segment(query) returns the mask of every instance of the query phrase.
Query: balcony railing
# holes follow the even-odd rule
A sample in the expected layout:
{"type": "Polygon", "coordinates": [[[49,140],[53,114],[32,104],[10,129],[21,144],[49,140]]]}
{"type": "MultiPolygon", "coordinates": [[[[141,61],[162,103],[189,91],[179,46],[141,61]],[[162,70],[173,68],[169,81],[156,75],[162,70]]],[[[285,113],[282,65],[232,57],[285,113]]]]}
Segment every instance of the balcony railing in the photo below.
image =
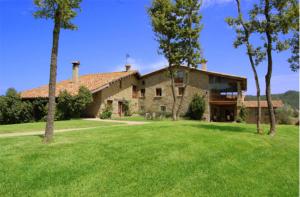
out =
{"type": "Polygon", "coordinates": [[[237,101],[238,95],[236,94],[219,94],[211,93],[210,96],[210,101],[237,101]]]}

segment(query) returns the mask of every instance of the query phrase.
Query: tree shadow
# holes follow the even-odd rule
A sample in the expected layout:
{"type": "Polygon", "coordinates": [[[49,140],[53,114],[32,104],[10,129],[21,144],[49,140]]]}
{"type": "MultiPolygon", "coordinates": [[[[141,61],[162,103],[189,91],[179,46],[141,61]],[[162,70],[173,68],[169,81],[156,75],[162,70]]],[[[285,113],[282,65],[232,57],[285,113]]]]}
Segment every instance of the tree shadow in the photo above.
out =
{"type": "Polygon", "coordinates": [[[204,129],[212,131],[230,132],[235,132],[250,133],[255,134],[255,129],[251,128],[248,128],[237,125],[232,126],[228,125],[218,125],[214,123],[215,124],[205,124],[191,125],[189,126],[195,127],[200,129],[204,129]]]}

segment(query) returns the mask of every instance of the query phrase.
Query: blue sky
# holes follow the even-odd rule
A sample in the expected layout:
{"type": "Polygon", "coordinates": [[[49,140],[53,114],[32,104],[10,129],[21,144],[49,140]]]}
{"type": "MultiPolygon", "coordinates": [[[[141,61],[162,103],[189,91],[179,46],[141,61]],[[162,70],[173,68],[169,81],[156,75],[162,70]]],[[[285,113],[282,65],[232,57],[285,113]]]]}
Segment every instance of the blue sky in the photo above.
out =
{"type": "MultiPolygon", "coordinates": [[[[157,53],[158,45],[155,39],[146,10],[150,5],[151,0],[83,0],[81,12],[73,22],[80,28],[76,31],[62,30],[60,40],[58,63],[58,81],[71,78],[71,62],[78,59],[81,63],[80,74],[124,70],[126,52],[131,55],[129,62],[142,73],[146,73],[166,65],[166,60],[157,53]]],[[[0,0],[0,94],[4,93],[7,88],[14,87],[19,91],[47,84],[49,79],[49,68],[52,39],[53,21],[41,19],[34,19],[32,15],[34,11],[33,0],[0,0]]],[[[204,56],[208,61],[208,70],[244,76],[248,77],[248,89],[247,94],[255,94],[255,86],[251,69],[244,48],[234,49],[232,43],[235,36],[233,31],[223,20],[228,16],[235,16],[237,11],[233,0],[205,0],[202,9],[204,29],[201,33],[200,42],[204,52],[204,56]]],[[[277,93],[299,89],[299,80],[298,73],[291,72],[286,60],[290,52],[279,53],[274,53],[274,67],[272,85],[272,92],[277,93]]],[[[264,91],[264,77],[266,70],[266,64],[262,63],[258,68],[263,93],[264,91]]],[[[242,7],[247,8],[252,4],[251,0],[247,0],[242,7]]]]}

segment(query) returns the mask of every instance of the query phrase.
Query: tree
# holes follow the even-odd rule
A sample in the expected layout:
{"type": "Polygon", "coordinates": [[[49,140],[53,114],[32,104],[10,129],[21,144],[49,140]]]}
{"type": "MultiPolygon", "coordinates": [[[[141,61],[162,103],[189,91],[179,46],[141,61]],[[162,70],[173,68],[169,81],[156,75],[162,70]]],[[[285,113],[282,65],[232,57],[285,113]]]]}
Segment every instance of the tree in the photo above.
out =
{"type": "Polygon", "coordinates": [[[265,52],[261,51],[261,47],[254,48],[250,41],[251,34],[255,33],[255,29],[253,28],[252,21],[247,22],[243,18],[243,17],[240,4],[240,0],[236,0],[237,5],[238,17],[236,18],[227,18],[226,20],[228,24],[234,28],[237,35],[237,37],[235,41],[234,42],[234,47],[236,48],[242,45],[245,45],[247,50],[247,54],[249,59],[252,71],[253,72],[256,86],[257,107],[257,115],[256,119],[257,131],[258,134],[261,134],[262,132],[260,128],[261,113],[260,100],[260,85],[256,67],[265,57],[265,52]]]}
{"type": "Polygon", "coordinates": [[[177,119],[176,114],[176,106],[177,100],[175,92],[175,84],[174,79],[176,72],[175,67],[181,64],[180,60],[182,60],[178,54],[179,50],[179,43],[177,39],[179,34],[178,24],[178,20],[175,11],[175,7],[174,3],[170,0],[153,0],[151,7],[148,10],[149,16],[150,14],[153,30],[155,33],[156,39],[159,44],[159,53],[163,54],[168,61],[168,71],[171,83],[172,96],[173,100],[172,109],[172,119],[175,120],[177,119]]]}
{"type": "Polygon", "coordinates": [[[20,97],[20,96],[15,89],[11,88],[10,87],[7,91],[5,96],[0,96],[0,124],[10,124],[26,122],[31,122],[33,119],[33,115],[32,111],[33,111],[31,103],[27,101],[22,101],[20,97]]]}
{"type": "MultiPolygon", "coordinates": [[[[188,68],[197,68],[197,66],[200,62],[201,55],[201,51],[199,41],[199,34],[202,29],[202,25],[200,23],[202,16],[199,11],[201,4],[198,0],[176,0],[176,14],[179,21],[179,34],[178,38],[179,42],[179,54],[181,57],[181,62],[186,63],[188,68]]],[[[180,100],[177,110],[176,114],[177,118],[178,118],[183,102],[187,86],[189,82],[189,69],[186,70],[185,77],[185,83],[183,87],[183,94],[180,100]]]]}
{"type": "Polygon", "coordinates": [[[54,124],[55,106],[56,79],[57,71],[57,61],[59,42],[60,28],[73,30],[77,28],[71,21],[77,15],[77,11],[80,7],[81,0],[34,0],[34,3],[37,7],[37,11],[33,14],[37,18],[41,18],[50,19],[54,20],[53,39],[51,56],[50,71],[48,102],[48,111],[46,127],[45,131],[44,142],[47,143],[51,141],[53,137],[54,124]]]}
{"type": "Polygon", "coordinates": [[[288,34],[293,27],[293,20],[286,20],[289,18],[295,18],[288,15],[293,15],[291,12],[291,6],[295,5],[295,0],[260,0],[259,4],[254,4],[254,8],[250,12],[252,24],[256,32],[260,33],[263,37],[264,46],[267,58],[267,72],[265,76],[266,90],[266,95],[268,106],[268,110],[270,122],[270,129],[268,134],[272,136],[276,134],[276,123],[274,110],[272,102],[271,93],[271,80],[273,68],[273,51],[281,52],[282,51],[288,49],[289,45],[288,44],[289,40],[280,39],[279,35],[288,34]]]}

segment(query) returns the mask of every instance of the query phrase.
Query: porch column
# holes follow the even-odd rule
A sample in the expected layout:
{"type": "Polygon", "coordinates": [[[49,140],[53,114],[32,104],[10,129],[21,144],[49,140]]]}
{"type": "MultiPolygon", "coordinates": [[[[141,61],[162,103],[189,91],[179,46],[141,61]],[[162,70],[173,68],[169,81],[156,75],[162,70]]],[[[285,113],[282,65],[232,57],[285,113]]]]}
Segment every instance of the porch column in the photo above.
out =
{"type": "Polygon", "coordinates": [[[238,115],[239,117],[241,107],[242,107],[243,102],[242,99],[243,101],[242,97],[243,98],[241,86],[241,82],[239,80],[237,83],[237,105],[236,110],[237,108],[235,120],[237,117],[238,115]]]}

